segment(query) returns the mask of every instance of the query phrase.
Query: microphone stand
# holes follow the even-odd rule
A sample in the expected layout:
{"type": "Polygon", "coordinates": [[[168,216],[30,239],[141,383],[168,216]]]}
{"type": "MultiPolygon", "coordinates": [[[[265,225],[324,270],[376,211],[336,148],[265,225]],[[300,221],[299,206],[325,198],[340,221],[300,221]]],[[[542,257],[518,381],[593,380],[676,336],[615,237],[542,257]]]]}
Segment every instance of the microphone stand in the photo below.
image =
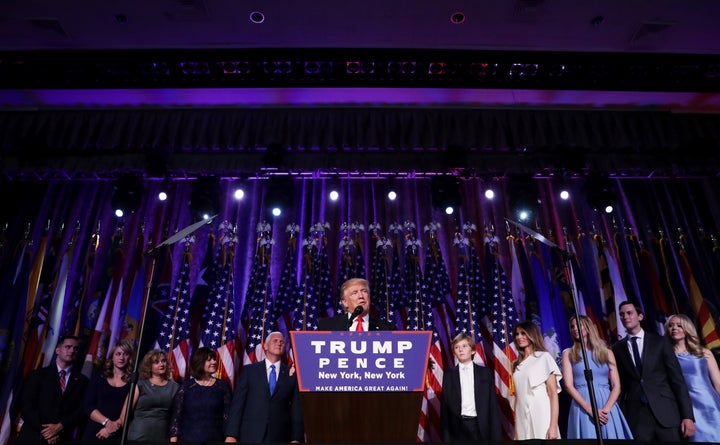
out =
{"type": "Polygon", "coordinates": [[[592,371],[589,366],[588,358],[577,302],[574,290],[574,284],[571,280],[571,267],[570,263],[571,259],[571,255],[570,251],[561,249],[558,245],[537,232],[519,223],[506,218],[506,221],[514,225],[519,229],[527,233],[542,243],[548,246],[560,254],[563,260],[563,271],[568,282],[573,304],[574,319],[576,323],[581,349],[581,354],[584,366],[584,376],[588,386],[588,390],[593,417],[593,421],[596,433],[597,443],[603,445],[603,441],[594,385],[592,371]]]}
{"type": "Polygon", "coordinates": [[[151,258],[149,277],[145,291],[143,308],[141,318],[139,322],[140,326],[140,331],[138,335],[138,342],[136,347],[134,368],[131,374],[130,384],[125,412],[124,422],[121,435],[120,445],[126,445],[130,420],[134,407],[134,395],[137,385],[139,375],[138,370],[141,361],[140,352],[142,349],[142,342],[145,329],[145,321],[147,314],[154,275],[158,255],[161,247],[171,245],[193,233],[201,227],[211,222],[218,215],[214,215],[206,220],[202,220],[183,229],[161,243],[146,252],[151,258]]]}

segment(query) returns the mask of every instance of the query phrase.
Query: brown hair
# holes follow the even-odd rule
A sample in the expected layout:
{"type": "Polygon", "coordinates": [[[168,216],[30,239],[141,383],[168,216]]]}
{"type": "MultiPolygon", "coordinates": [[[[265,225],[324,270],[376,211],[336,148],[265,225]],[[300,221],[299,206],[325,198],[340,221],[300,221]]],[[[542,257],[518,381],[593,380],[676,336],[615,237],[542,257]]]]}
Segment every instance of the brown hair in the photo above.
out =
{"type": "MultiPolygon", "coordinates": [[[[513,330],[513,336],[515,337],[520,330],[525,332],[529,340],[532,351],[531,353],[543,351],[548,351],[545,347],[543,337],[539,327],[532,321],[527,320],[517,324],[513,330]]],[[[513,372],[516,367],[528,354],[525,350],[518,348],[518,358],[513,362],[512,366],[513,372]]]]}
{"type": "Polygon", "coordinates": [[[461,332],[454,337],[451,343],[451,348],[454,348],[455,345],[461,341],[466,340],[473,351],[473,355],[475,350],[476,344],[474,338],[470,335],[464,332],[461,332]]]}
{"type": "Polygon", "coordinates": [[[215,352],[208,347],[199,347],[192,352],[190,359],[190,366],[191,374],[194,378],[199,379],[203,378],[205,373],[205,363],[209,358],[214,357],[217,361],[217,356],[215,352]]]}
{"type": "Polygon", "coordinates": [[[170,380],[172,377],[172,366],[165,351],[159,350],[151,350],[146,354],[141,362],[139,370],[139,379],[150,379],[152,376],[152,368],[153,364],[157,363],[163,358],[165,359],[167,364],[165,373],[163,376],[166,380],[170,380]]]}

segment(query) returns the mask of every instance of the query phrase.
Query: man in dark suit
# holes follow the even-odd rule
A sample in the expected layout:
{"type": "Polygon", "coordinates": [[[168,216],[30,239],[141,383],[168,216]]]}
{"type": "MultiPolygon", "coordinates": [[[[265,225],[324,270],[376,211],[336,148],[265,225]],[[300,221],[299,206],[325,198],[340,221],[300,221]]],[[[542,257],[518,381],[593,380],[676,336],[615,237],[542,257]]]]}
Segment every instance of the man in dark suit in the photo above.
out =
{"type": "Polygon", "coordinates": [[[494,378],[493,372],[472,362],[475,352],[475,342],[472,337],[464,333],[460,333],[453,340],[451,345],[453,352],[458,361],[458,366],[447,369],[443,374],[441,408],[441,421],[443,441],[448,442],[502,440],[502,431],[498,403],[495,391],[494,378]]]}
{"type": "Polygon", "coordinates": [[[360,278],[352,278],[345,281],[341,287],[340,293],[341,303],[345,312],[336,316],[320,319],[318,323],[318,330],[323,331],[344,331],[348,330],[355,331],[389,331],[396,330],[395,324],[389,321],[375,318],[369,316],[370,304],[370,298],[369,285],[367,280],[360,278]]]}
{"type": "Polygon", "coordinates": [[[23,423],[17,442],[18,445],[41,445],[73,441],[75,429],[82,425],[86,419],[82,406],[88,379],[72,367],[79,349],[79,338],[72,336],[63,336],[58,341],[55,351],[57,358],[53,364],[30,373],[23,387],[20,397],[20,413],[23,423]]]}
{"type": "Polygon", "coordinates": [[[676,441],[692,436],[695,430],[692,404],[684,378],[670,342],[666,338],[652,332],[644,331],[640,324],[644,316],[640,307],[632,302],[627,301],[620,304],[618,312],[621,321],[627,332],[627,336],[613,345],[613,351],[617,361],[617,366],[621,381],[621,390],[620,405],[627,419],[635,440],[646,441],[676,441]]]}
{"type": "Polygon", "coordinates": [[[272,332],[267,336],[263,348],[267,357],[263,360],[244,367],[232,398],[226,434],[226,442],[258,443],[265,442],[291,442],[296,443],[304,441],[304,428],[297,380],[293,369],[280,361],[285,353],[285,338],[281,332],[272,332]]]}

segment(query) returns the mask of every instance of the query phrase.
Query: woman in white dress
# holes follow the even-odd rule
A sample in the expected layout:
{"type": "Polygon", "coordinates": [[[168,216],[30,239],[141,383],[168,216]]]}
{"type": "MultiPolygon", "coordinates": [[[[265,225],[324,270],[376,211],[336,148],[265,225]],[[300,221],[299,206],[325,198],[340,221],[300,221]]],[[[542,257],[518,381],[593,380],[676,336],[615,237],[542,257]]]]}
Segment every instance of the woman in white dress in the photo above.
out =
{"type": "Polygon", "coordinates": [[[558,426],[560,381],[562,377],[559,367],[545,347],[542,334],[538,326],[531,321],[523,321],[516,326],[513,332],[515,345],[518,351],[518,358],[513,364],[513,380],[515,392],[515,440],[538,439],[559,439],[560,435],[558,426]]]}

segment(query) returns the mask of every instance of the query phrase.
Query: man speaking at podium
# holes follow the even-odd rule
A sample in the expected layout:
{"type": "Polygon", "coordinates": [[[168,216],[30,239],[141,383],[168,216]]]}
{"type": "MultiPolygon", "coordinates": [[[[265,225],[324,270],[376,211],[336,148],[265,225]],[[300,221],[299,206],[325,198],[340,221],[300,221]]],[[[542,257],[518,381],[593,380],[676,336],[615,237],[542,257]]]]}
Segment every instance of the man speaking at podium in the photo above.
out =
{"type": "Polygon", "coordinates": [[[340,293],[341,303],[345,312],[336,316],[320,319],[318,323],[318,331],[389,331],[396,330],[396,325],[392,322],[372,317],[369,315],[370,305],[370,298],[369,285],[367,280],[360,278],[351,278],[344,282],[341,288],[340,293]]]}

